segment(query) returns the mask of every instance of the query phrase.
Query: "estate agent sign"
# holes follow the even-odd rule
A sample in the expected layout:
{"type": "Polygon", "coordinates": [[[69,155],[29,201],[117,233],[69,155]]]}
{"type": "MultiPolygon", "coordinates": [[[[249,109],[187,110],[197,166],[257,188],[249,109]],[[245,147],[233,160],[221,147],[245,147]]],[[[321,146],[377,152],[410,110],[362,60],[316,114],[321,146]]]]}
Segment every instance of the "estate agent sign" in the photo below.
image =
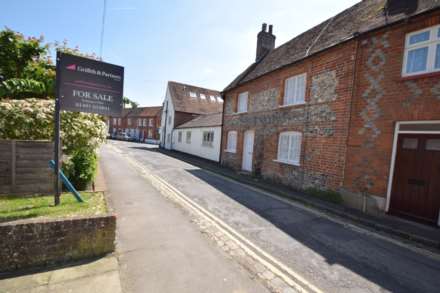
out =
{"type": "Polygon", "coordinates": [[[83,112],[94,113],[109,116],[120,116],[123,104],[123,91],[124,69],[123,67],[86,58],[63,53],[59,51],[57,52],[56,75],[56,93],[54,121],[55,171],[55,205],[59,205],[61,192],[60,179],[60,111],[63,110],[77,112],[83,112]]]}
{"type": "Polygon", "coordinates": [[[69,111],[95,113],[110,116],[120,116],[122,108],[124,69],[123,67],[90,59],[59,52],[57,68],[58,88],[58,95],[61,110],[65,110],[69,111]]]}

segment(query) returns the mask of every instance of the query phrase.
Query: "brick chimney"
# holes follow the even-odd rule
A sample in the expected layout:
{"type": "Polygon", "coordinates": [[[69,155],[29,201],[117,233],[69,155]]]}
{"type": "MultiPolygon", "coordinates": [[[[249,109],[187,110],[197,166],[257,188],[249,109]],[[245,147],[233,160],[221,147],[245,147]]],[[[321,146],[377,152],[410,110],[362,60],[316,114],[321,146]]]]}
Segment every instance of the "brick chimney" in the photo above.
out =
{"type": "Polygon", "coordinates": [[[262,26],[262,30],[258,33],[257,38],[256,60],[257,63],[259,61],[266,56],[268,52],[275,48],[275,41],[276,37],[272,34],[273,29],[273,25],[269,25],[269,29],[270,30],[266,31],[267,27],[267,23],[263,23],[262,26]]]}
{"type": "Polygon", "coordinates": [[[418,0],[388,0],[386,1],[385,12],[386,14],[391,16],[392,15],[401,14],[399,13],[404,13],[408,15],[413,13],[417,10],[418,6],[418,0]]]}

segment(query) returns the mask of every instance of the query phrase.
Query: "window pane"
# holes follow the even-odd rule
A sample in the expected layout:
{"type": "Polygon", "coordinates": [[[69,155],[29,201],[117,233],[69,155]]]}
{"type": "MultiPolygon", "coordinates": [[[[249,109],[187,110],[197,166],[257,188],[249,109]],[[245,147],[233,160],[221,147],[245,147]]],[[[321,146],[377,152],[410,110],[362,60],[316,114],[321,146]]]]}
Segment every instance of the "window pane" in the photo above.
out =
{"type": "Polygon", "coordinates": [[[408,56],[406,72],[408,73],[412,73],[416,72],[425,71],[427,67],[428,46],[423,48],[415,49],[416,50],[411,50],[408,52],[408,56]]]}
{"type": "Polygon", "coordinates": [[[426,32],[419,33],[411,36],[409,40],[409,43],[410,45],[415,44],[421,42],[428,41],[430,37],[430,31],[424,31],[426,32]]]}
{"type": "Polygon", "coordinates": [[[279,160],[286,161],[288,160],[289,139],[289,136],[287,135],[282,135],[280,136],[279,155],[279,160]]]}
{"type": "Polygon", "coordinates": [[[436,56],[435,67],[436,69],[440,69],[440,45],[439,43],[436,47],[436,56]]]}
{"type": "Polygon", "coordinates": [[[428,139],[426,142],[426,150],[435,151],[440,151],[440,139],[428,139]]]}
{"type": "Polygon", "coordinates": [[[418,148],[418,139],[416,138],[405,138],[403,139],[402,148],[405,149],[410,150],[414,150],[418,148]]]}

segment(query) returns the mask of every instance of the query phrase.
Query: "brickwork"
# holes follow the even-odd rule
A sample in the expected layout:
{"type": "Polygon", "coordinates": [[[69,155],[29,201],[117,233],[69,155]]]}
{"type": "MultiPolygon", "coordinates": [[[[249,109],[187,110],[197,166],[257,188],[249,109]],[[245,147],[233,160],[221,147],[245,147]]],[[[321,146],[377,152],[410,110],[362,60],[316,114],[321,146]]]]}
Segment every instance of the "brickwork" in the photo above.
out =
{"type": "Polygon", "coordinates": [[[228,130],[234,130],[238,132],[236,154],[223,152],[222,159],[222,164],[237,170],[241,169],[244,130],[255,130],[253,169],[254,173],[268,179],[288,185],[294,188],[300,189],[313,186],[324,189],[338,189],[342,184],[342,172],[345,161],[346,142],[348,131],[349,106],[352,83],[352,72],[354,63],[355,43],[351,42],[336,47],[323,53],[307,59],[302,62],[272,73],[245,84],[226,93],[222,150],[226,148],[228,130]],[[303,133],[302,153],[300,166],[288,165],[277,162],[279,133],[284,131],[298,131],[303,133]],[[306,103],[301,105],[287,106],[282,106],[284,87],[284,80],[294,75],[307,72],[306,103]],[[248,113],[235,114],[237,95],[245,91],[249,92],[248,113]]]}
{"type": "Polygon", "coordinates": [[[115,243],[116,216],[112,215],[83,218],[53,220],[26,220],[7,223],[0,223],[0,233],[1,237],[0,246],[0,272],[3,272],[37,266],[41,266],[103,255],[114,251],[115,243]]]}
{"type": "Polygon", "coordinates": [[[440,73],[402,78],[402,67],[406,34],[440,23],[439,10],[365,34],[296,63],[271,72],[226,91],[222,150],[226,149],[228,130],[238,130],[237,153],[222,152],[222,164],[237,170],[241,169],[244,130],[255,130],[253,162],[253,173],[298,189],[310,187],[336,190],[356,199],[368,196],[376,207],[383,210],[386,197],[395,123],[401,121],[440,120],[440,73]],[[283,131],[300,131],[303,135],[301,161],[300,166],[287,165],[276,162],[279,133],[283,131]],[[307,72],[306,101],[304,105],[281,107],[285,79],[291,76],[307,72]],[[248,113],[235,114],[238,93],[249,91],[248,113]]]}
{"type": "Polygon", "coordinates": [[[356,91],[353,98],[352,121],[348,143],[347,162],[345,174],[344,187],[351,192],[381,198],[385,200],[389,175],[395,123],[401,121],[440,120],[440,86],[438,74],[416,76],[409,78],[402,78],[402,65],[404,58],[404,44],[406,34],[412,32],[438,24],[440,20],[440,14],[438,11],[428,15],[412,19],[405,23],[392,26],[370,34],[362,38],[359,53],[359,65],[357,71],[356,91]]]}

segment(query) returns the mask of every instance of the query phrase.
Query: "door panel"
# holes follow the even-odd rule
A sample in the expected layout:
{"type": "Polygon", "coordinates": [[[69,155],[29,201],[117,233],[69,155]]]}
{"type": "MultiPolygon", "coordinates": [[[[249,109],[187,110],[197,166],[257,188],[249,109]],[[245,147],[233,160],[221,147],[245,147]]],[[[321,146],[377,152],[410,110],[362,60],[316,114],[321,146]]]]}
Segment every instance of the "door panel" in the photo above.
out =
{"type": "Polygon", "coordinates": [[[439,217],[440,203],[440,135],[406,134],[401,134],[398,138],[397,150],[390,205],[390,212],[406,216],[433,223],[437,223],[439,217]]]}
{"type": "Polygon", "coordinates": [[[254,132],[252,131],[247,131],[244,133],[243,148],[242,169],[242,170],[250,172],[252,171],[253,150],[254,146],[254,132]]]}

